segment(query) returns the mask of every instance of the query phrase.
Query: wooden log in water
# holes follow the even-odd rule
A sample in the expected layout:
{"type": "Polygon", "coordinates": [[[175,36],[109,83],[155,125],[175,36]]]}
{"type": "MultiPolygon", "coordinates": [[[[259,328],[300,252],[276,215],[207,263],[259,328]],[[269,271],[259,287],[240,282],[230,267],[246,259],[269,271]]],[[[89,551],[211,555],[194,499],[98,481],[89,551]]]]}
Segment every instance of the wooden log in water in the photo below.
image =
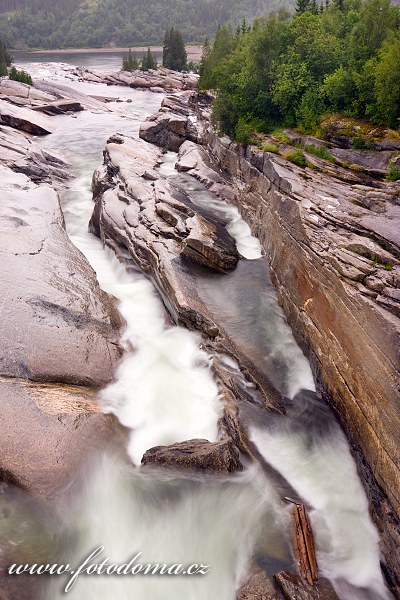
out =
{"type": "Polygon", "coordinates": [[[312,529],[306,509],[303,504],[297,504],[293,506],[292,513],[293,530],[296,552],[299,563],[300,574],[310,585],[314,585],[318,580],[318,567],[316,558],[315,545],[312,529]]]}

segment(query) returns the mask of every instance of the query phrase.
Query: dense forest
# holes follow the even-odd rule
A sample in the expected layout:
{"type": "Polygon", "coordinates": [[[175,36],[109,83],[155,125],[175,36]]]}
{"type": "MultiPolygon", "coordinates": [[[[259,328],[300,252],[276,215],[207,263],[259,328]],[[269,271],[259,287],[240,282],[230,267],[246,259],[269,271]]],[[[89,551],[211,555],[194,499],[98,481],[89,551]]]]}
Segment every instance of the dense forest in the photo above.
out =
{"type": "Polygon", "coordinates": [[[297,0],[297,14],[293,16],[283,13],[256,20],[250,30],[235,30],[228,26],[220,27],[213,46],[205,45],[201,67],[200,88],[218,90],[212,118],[222,131],[246,143],[256,131],[267,132],[278,126],[299,126],[306,132],[316,132],[323,114],[338,112],[353,117],[366,118],[373,122],[398,129],[400,122],[400,9],[386,0],[338,0],[319,6],[312,0],[297,0]]]}
{"type": "Polygon", "coordinates": [[[214,37],[218,24],[231,23],[235,25],[245,17],[249,20],[280,8],[293,6],[294,0],[207,0],[28,0],[0,0],[0,38],[4,38],[11,47],[50,48],[83,47],[102,47],[113,46],[131,47],[137,45],[161,45],[165,31],[173,26],[178,26],[187,42],[202,42],[206,36],[214,37]]]}

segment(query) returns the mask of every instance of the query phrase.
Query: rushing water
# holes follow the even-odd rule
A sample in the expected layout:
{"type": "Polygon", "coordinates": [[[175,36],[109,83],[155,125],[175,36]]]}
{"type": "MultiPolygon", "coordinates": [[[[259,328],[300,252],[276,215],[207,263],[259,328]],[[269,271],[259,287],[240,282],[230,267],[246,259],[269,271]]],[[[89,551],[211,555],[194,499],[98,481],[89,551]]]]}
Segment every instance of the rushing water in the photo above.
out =
{"type": "MultiPolygon", "coordinates": [[[[123,563],[142,551],[141,563],[203,563],[211,566],[209,575],[192,577],[133,577],[103,576],[81,577],[69,595],[77,599],[141,599],[234,600],[236,587],[253,552],[271,573],[291,565],[286,538],[290,529],[287,508],[273,479],[266,476],[256,465],[231,478],[194,477],[136,469],[119,456],[104,454],[86,466],[56,510],[62,533],[69,540],[65,550],[67,562],[87,557],[94,548],[103,545],[112,562],[123,563]]],[[[159,95],[124,88],[116,92],[134,100],[122,110],[127,114],[82,112],[74,117],[56,116],[57,131],[42,141],[43,146],[63,153],[76,168],[76,176],[62,200],[69,234],[96,271],[101,286],[120,300],[120,309],[128,324],[123,339],[127,352],[118,369],[115,382],[101,392],[100,401],[105,411],[114,412],[131,431],[128,451],[133,463],[138,465],[146,448],[192,438],[217,439],[217,423],[222,408],[210,367],[211,357],[199,348],[200,336],[166,322],[164,308],[151,283],[141,273],[122,267],[86,229],[93,207],[89,185],[94,168],[98,167],[107,137],[118,130],[136,136],[141,119],[158,108],[159,95]]],[[[320,570],[334,581],[342,600],[388,598],[380,573],[377,535],[369,518],[367,502],[345,439],[330,413],[316,398],[309,365],[297,347],[278,307],[272,289],[263,300],[271,308],[261,313],[268,326],[257,333],[273,341],[273,350],[291,371],[293,404],[286,418],[272,417],[250,405],[244,412],[252,437],[264,459],[274,467],[309,505],[316,534],[320,570]]],[[[261,248],[233,208],[221,205],[192,182],[193,200],[223,213],[242,253],[257,262],[261,248]]],[[[45,600],[64,597],[60,578],[53,578],[45,600]]],[[[246,330],[257,315],[235,313],[235,326],[246,330]]],[[[171,154],[169,167],[164,167],[164,175],[171,176],[171,154]]],[[[74,82],[76,88],[86,92],[88,88],[74,82]]],[[[252,303],[252,311],[258,311],[260,305],[252,303]]],[[[262,352],[271,352],[270,341],[262,352]]]]}

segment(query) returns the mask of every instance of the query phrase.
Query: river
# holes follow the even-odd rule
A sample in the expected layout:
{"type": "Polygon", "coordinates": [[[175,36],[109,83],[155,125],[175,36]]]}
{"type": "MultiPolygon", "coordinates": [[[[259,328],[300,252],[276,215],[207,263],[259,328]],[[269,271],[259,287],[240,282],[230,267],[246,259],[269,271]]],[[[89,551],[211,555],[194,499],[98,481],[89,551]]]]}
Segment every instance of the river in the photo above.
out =
{"type": "MultiPolygon", "coordinates": [[[[57,132],[41,140],[42,145],[66,156],[76,174],[61,198],[68,232],[74,244],[81,250],[95,270],[101,287],[118,298],[121,313],[128,324],[122,340],[126,350],[113,383],[101,392],[98,399],[103,411],[112,413],[131,431],[127,449],[131,463],[123,458],[123,453],[101,453],[93,463],[83,464],[73,489],[68,490],[53,511],[58,524],[53,536],[65,546],[59,557],[77,565],[97,546],[104,546],[103,558],[122,564],[141,551],[140,563],[203,563],[211,568],[205,576],[81,576],[68,595],[75,600],[149,600],[235,600],[237,587],[244,577],[253,554],[270,575],[282,569],[295,570],[290,553],[290,505],[282,501],[279,489],[257,464],[247,465],[242,473],[228,477],[202,477],[138,469],[143,453],[153,446],[197,438],[217,440],[217,422],[223,410],[210,366],[213,358],[200,348],[200,335],[169,323],[161,300],[152,284],[132,265],[122,266],[87,228],[93,207],[90,185],[93,172],[102,160],[102,152],[108,137],[118,131],[137,137],[140,122],[160,106],[161,95],[113,86],[112,95],[128,98],[133,102],[113,105],[115,112],[96,114],[86,111],[70,116],[56,116],[57,132]]],[[[342,600],[376,600],[389,598],[380,572],[378,537],[368,513],[368,503],[345,437],[328,409],[316,398],[310,366],[297,345],[279,307],[273,288],[261,289],[259,267],[262,248],[234,208],[222,204],[196,182],[185,179],[185,186],[193,200],[220,214],[223,210],[242,254],[253,264],[249,301],[233,309],[215,282],[205,282],[204,292],[215,310],[227,310],[226,318],[246,336],[256,340],[262,354],[273,353],[284,366],[288,395],[295,402],[287,417],[271,417],[257,409],[249,412],[250,434],[264,460],[279,472],[308,506],[316,537],[319,566],[323,575],[330,578],[342,600]]],[[[65,577],[52,577],[46,590],[45,600],[64,597],[65,577]]],[[[68,82],[78,90],[99,95],[109,95],[107,86],[68,82]]],[[[174,169],[175,155],[167,154],[159,172],[183,182],[174,169]]],[[[34,74],[44,72],[48,66],[18,61],[34,74]]]]}

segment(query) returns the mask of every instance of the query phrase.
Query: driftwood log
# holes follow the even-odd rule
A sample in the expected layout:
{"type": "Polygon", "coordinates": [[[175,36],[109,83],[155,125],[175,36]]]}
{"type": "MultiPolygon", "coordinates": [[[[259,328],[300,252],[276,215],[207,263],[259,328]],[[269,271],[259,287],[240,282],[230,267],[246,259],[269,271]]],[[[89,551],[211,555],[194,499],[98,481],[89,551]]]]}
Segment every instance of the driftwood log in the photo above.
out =
{"type": "Polygon", "coordinates": [[[316,557],[314,538],[309,518],[304,504],[297,504],[293,506],[292,513],[293,532],[295,545],[295,550],[299,564],[300,576],[307,581],[310,585],[314,585],[318,580],[318,567],[316,557]]]}

